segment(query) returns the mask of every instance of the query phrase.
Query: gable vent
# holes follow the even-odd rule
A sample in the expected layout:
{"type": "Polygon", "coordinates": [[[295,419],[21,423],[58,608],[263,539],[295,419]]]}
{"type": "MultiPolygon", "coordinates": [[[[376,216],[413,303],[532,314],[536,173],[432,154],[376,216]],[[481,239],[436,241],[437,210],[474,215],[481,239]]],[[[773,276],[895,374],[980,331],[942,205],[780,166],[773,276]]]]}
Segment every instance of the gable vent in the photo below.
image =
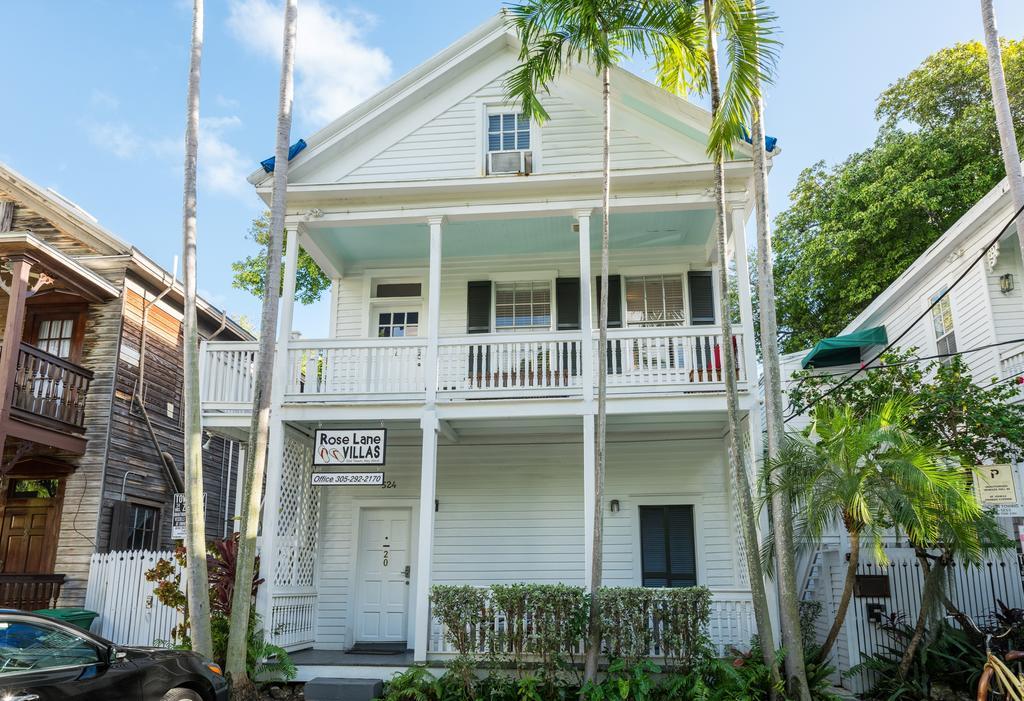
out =
{"type": "Polygon", "coordinates": [[[529,175],[532,171],[532,151],[492,151],[487,154],[488,174],[508,174],[529,175]]]}

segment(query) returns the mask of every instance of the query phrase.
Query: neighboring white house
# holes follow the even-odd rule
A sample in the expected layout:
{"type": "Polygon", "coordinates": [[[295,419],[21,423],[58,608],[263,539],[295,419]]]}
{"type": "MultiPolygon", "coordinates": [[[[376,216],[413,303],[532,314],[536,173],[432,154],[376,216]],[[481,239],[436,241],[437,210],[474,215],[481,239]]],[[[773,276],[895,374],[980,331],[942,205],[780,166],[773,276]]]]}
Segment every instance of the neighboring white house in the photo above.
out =
{"type": "MultiPolygon", "coordinates": [[[[591,552],[597,349],[596,308],[601,222],[601,83],[585,66],[560,79],[543,101],[552,118],[542,125],[519,115],[503,96],[503,76],[517,61],[518,43],[496,17],[316,134],[289,164],[288,239],[261,550],[264,578],[258,607],[276,641],[292,650],[315,648],[322,663],[345,664],[340,652],[358,643],[391,643],[414,650],[414,660],[438,659],[445,645],[429,611],[429,586],[439,583],[561,582],[583,586],[591,552]],[[311,486],[311,473],[343,471],[336,467],[314,467],[314,434],[321,429],[387,429],[385,465],[343,468],[385,474],[375,486],[311,486]],[[298,240],[333,280],[329,339],[292,339],[291,326],[298,240]]],[[[612,190],[607,481],[604,502],[604,581],[610,585],[707,585],[714,593],[712,633],[717,645],[746,645],[754,631],[751,601],[729,481],[716,281],[724,268],[714,248],[713,169],[705,152],[709,113],[621,69],[613,72],[612,190]]],[[[736,328],[741,409],[747,430],[759,424],[745,225],[752,206],[750,148],[740,143],[725,168],[730,255],[738,271],[741,322],[736,328]]],[[[209,429],[240,436],[248,429],[255,343],[206,343],[203,386],[204,422],[209,429]]],[[[265,201],[271,197],[271,175],[261,171],[250,178],[265,201]]]]}
{"type": "MultiPolygon", "coordinates": [[[[1024,275],[1017,235],[1012,229],[980,262],[976,260],[1016,213],[1006,179],[971,208],[836,337],[824,340],[814,347],[782,356],[783,393],[792,385],[792,374],[804,368],[834,374],[836,383],[874,358],[887,344],[899,339],[894,348],[917,348],[920,356],[945,356],[960,352],[977,384],[995,381],[1015,382],[1024,372],[1024,275]],[[932,303],[948,289],[949,293],[930,310],[932,303]],[[954,283],[966,271],[962,281],[954,283]]],[[[840,673],[847,672],[869,653],[890,643],[872,615],[901,611],[912,619],[917,615],[921,585],[914,555],[895,539],[888,550],[894,565],[880,569],[867,548],[861,552],[863,575],[886,575],[888,597],[861,592],[853,601],[833,659],[840,673]]],[[[1024,606],[1024,591],[1016,557],[1010,552],[993,559],[980,569],[958,568],[951,586],[961,605],[975,615],[987,615],[997,608],[996,600],[1011,606],[1024,606]]],[[[803,599],[820,601],[825,605],[817,633],[822,641],[843,587],[848,544],[838,524],[835,533],[802,559],[799,576],[803,599]]],[[[1024,523],[1024,505],[998,507],[1004,515],[1000,520],[1008,534],[1016,537],[1018,523],[1024,523]]],[[[1012,471],[1019,503],[1024,504],[1024,476],[1018,464],[1012,471]]],[[[870,680],[863,671],[844,682],[859,692],[870,680]]],[[[793,416],[786,426],[790,431],[805,427],[809,420],[806,413],[793,416]]],[[[787,416],[801,409],[784,401],[787,416]]]]}

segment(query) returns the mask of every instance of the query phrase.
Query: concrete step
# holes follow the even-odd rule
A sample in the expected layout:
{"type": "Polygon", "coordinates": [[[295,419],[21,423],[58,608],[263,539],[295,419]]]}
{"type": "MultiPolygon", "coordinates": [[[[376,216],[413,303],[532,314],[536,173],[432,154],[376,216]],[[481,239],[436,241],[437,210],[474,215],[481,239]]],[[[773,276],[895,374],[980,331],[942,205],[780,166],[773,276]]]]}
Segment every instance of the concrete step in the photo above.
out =
{"type": "Polygon", "coordinates": [[[378,679],[352,679],[317,677],[306,683],[304,689],[304,696],[307,701],[370,701],[378,698],[382,695],[383,687],[382,681],[378,679]]]}

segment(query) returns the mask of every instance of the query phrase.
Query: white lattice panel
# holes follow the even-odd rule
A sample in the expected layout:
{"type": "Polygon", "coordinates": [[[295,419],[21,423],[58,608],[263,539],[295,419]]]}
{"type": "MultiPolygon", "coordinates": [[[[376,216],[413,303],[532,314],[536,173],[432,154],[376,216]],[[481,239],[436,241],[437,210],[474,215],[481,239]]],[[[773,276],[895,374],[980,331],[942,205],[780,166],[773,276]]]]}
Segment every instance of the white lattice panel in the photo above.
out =
{"type": "Polygon", "coordinates": [[[288,434],[285,441],[281,478],[281,491],[279,499],[279,513],[275,543],[276,547],[274,585],[280,589],[310,588],[313,584],[320,510],[319,501],[319,492],[311,487],[312,447],[307,439],[288,434]]]}

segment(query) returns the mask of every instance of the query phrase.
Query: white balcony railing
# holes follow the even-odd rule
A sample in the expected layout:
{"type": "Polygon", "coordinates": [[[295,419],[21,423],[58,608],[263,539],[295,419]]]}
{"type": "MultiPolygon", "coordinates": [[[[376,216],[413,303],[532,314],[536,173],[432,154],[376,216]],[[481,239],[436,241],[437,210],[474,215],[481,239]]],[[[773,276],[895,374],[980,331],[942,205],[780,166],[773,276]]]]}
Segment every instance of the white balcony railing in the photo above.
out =
{"type": "Polygon", "coordinates": [[[399,339],[296,341],[289,344],[288,366],[289,370],[285,392],[287,396],[326,395],[372,396],[393,395],[422,395],[425,390],[423,364],[427,339],[405,338],[399,339]]]}
{"type": "Polygon", "coordinates": [[[574,332],[552,334],[492,334],[440,339],[439,348],[439,394],[522,396],[553,394],[566,394],[568,390],[576,393],[582,386],[582,335],[574,332]]]}
{"type": "Polygon", "coordinates": [[[1001,377],[1004,379],[1024,375],[1024,344],[1020,345],[1012,346],[1008,349],[1000,352],[1000,363],[1001,377]]]}
{"type": "MultiPolygon", "coordinates": [[[[715,327],[660,327],[640,329],[617,329],[609,331],[607,354],[608,372],[608,386],[613,387],[640,385],[713,385],[723,382],[722,369],[721,332],[715,327]]],[[[735,333],[733,343],[737,359],[737,379],[745,380],[745,369],[742,362],[740,335],[735,333]]]]}
{"type": "MultiPolygon", "coordinates": [[[[486,334],[441,338],[438,349],[438,396],[444,399],[582,396],[583,380],[582,334],[577,332],[525,334],[486,334]]],[[[427,342],[424,338],[299,340],[289,343],[287,373],[283,379],[286,401],[373,401],[423,400],[426,382],[424,367],[427,342]]],[[[606,350],[608,362],[608,386],[613,393],[648,392],[654,387],[682,392],[705,392],[720,389],[723,381],[720,330],[714,326],[611,329],[606,350]]],[[[203,399],[207,411],[241,411],[252,401],[256,350],[256,343],[210,342],[204,358],[203,399]]],[[[748,374],[739,351],[737,380],[745,382],[748,374]]],[[[595,340],[594,377],[596,385],[599,345],[595,340]]],[[[743,351],[739,334],[734,336],[734,348],[743,351]]]]}

